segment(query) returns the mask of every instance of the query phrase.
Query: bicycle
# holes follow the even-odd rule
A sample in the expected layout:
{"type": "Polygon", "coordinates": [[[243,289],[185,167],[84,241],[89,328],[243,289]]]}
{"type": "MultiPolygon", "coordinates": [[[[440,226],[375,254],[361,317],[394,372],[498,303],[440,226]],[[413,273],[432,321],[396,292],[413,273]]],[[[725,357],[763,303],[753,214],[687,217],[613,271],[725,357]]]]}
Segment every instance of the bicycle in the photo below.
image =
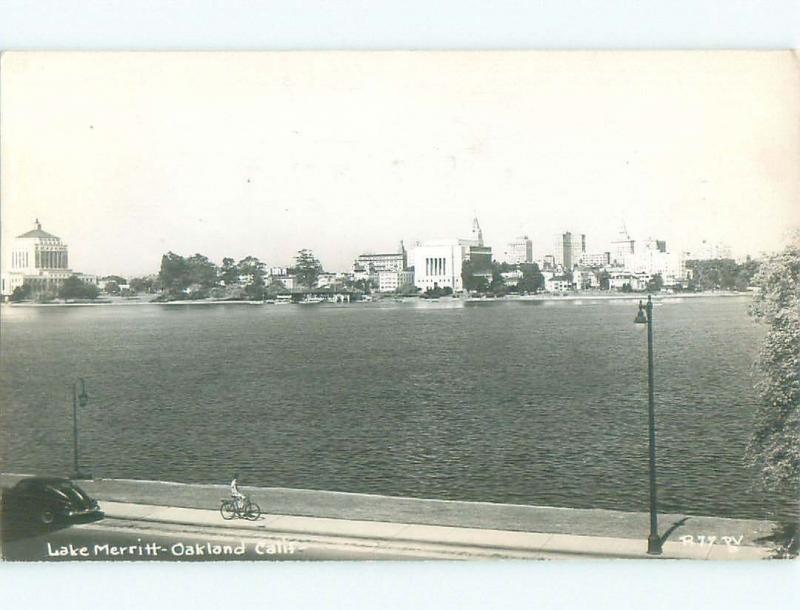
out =
{"type": "Polygon", "coordinates": [[[258,520],[262,513],[258,504],[249,498],[245,498],[241,503],[241,508],[233,499],[227,498],[221,499],[220,512],[223,519],[230,520],[236,517],[253,521],[258,520]]]}

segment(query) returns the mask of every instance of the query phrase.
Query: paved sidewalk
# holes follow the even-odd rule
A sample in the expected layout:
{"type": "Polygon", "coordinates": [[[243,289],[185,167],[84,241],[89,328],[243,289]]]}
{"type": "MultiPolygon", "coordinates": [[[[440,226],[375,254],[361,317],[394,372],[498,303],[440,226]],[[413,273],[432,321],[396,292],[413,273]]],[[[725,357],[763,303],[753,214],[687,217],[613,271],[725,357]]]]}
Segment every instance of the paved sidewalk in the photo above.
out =
{"type": "MultiPolygon", "coordinates": [[[[270,514],[255,524],[239,521],[224,522],[217,511],[221,499],[229,496],[228,485],[188,484],[157,481],[101,480],[79,482],[91,494],[99,499],[110,516],[125,519],[145,519],[167,523],[280,531],[298,534],[368,538],[421,543],[439,543],[529,550],[570,555],[645,557],[649,518],[648,513],[421,499],[337,492],[275,488],[242,488],[270,514]]],[[[773,532],[775,523],[768,521],[668,514],[659,514],[659,532],[665,540],[663,558],[731,559],[754,559],[768,556],[769,550],[763,540],[773,532]]],[[[11,486],[21,475],[0,474],[0,485],[11,486]]]]}
{"type": "MultiPolygon", "coordinates": [[[[645,541],[626,538],[526,532],[374,521],[305,517],[274,514],[266,514],[254,522],[237,519],[229,521],[223,520],[218,511],[210,510],[124,503],[105,501],[103,507],[108,518],[160,523],[165,525],[222,528],[252,535],[278,535],[290,537],[296,541],[321,538],[339,540],[345,545],[355,540],[357,544],[372,544],[384,548],[414,550],[422,547],[461,548],[466,556],[470,556],[470,550],[521,553],[542,557],[648,558],[645,541]]],[[[661,558],[688,559],[758,560],[767,557],[769,549],[763,547],[741,546],[722,543],[708,544],[688,544],[666,541],[661,558]]]]}

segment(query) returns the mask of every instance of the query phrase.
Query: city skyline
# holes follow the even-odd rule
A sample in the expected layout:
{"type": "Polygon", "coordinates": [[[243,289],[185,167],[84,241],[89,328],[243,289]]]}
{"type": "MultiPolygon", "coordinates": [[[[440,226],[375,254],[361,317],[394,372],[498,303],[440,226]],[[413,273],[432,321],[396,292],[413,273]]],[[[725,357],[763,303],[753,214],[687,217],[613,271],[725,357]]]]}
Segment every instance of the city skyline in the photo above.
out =
{"type": "Polygon", "coordinates": [[[563,231],[586,233],[588,251],[604,250],[624,222],[634,239],[665,239],[670,250],[692,248],[703,239],[730,244],[736,256],[776,249],[798,222],[798,138],[784,127],[796,118],[800,103],[789,53],[406,53],[352,53],[130,54],[50,53],[2,56],[2,230],[4,269],[11,239],[30,228],[35,218],[70,245],[72,264],[88,273],[134,275],[156,272],[163,253],[204,254],[215,261],[254,255],[272,265],[289,265],[297,249],[310,248],[329,270],[346,270],[360,253],[390,251],[402,239],[410,249],[417,240],[466,236],[476,213],[496,258],[508,242],[526,233],[537,257],[550,250],[554,236],[563,231]]]}
{"type": "MultiPolygon", "coordinates": [[[[395,256],[401,252],[401,248],[411,254],[418,247],[425,247],[426,243],[435,243],[443,240],[435,238],[426,242],[417,242],[410,244],[405,244],[404,240],[399,240],[397,247],[371,251],[361,250],[348,264],[341,268],[335,268],[322,264],[325,272],[351,272],[362,257],[377,256],[395,256]]],[[[708,242],[704,240],[699,244],[686,250],[665,250],[674,254],[691,254],[685,260],[726,258],[719,253],[731,251],[730,244],[723,242],[708,242]]],[[[600,255],[608,255],[609,261],[613,262],[614,242],[606,242],[596,247],[587,247],[583,254],[575,256],[574,265],[588,266],[597,265],[592,261],[600,255]]],[[[507,258],[509,246],[518,245],[517,240],[523,239],[530,242],[527,236],[521,235],[511,239],[509,243],[499,244],[486,243],[486,245],[492,252],[492,259],[499,263],[510,262],[507,258]]],[[[542,245],[538,250],[534,247],[530,262],[540,263],[547,258],[560,262],[559,248],[542,245]]],[[[286,260],[278,262],[263,259],[255,253],[233,259],[238,261],[249,256],[256,256],[267,268],[290,269],[294,264],[297,252],[287,256],[286,260]]],[[[627,226],[623,224],[621,228],[640,248],[646,247],[649,241],[656,242],[649,237],[644,239],[627,231],[627,226]]],[[[157,275],[160,265],[160,259],[167,251],[159,254],[157,266],[152,270],[126,274],[129,279],[135,277],[157,275]]],[[[12,270],[12,258],[10,254],[5,256],[2,267],[4,273],[12,270]]],[[[99,277],[121,275],[116,270],[101,272],[93,271],[89,274],[99,277]]],[[[202,252],[176,252],[168,251],[186,257],[196,254],[206,254],[202,252]]],[[[575,238],[579,235],[587,243],[594,245],[588,235],[575,233],[575,238]]],[[[33,228],[41,230],[43,226],[38,217],[33,224],[33,228]]],[[[455,239],[466,240],[467,232],[462,230],[455,239]]],[[[66,247],[71,245],[59,235],[51,235],[60,240],[66,247]]],[[[211,262],[221,266],[222,260],[209,257],[211,262]]],[[[748,253],[740,258],[748,258],[752,255],[748,253]]],[[[413,262],[409,262],[409,268],[414,268],[413,262]]],[[[555,237],[560,238],[562,234],[558,233],[555,237]]],[[[514,261],[514,264],[527,261],[514,261]]],[[[599,266],[606,266],[605,262],[599,266]]],[[[22,235],[14,235],[15,238],[22,235]]]]}

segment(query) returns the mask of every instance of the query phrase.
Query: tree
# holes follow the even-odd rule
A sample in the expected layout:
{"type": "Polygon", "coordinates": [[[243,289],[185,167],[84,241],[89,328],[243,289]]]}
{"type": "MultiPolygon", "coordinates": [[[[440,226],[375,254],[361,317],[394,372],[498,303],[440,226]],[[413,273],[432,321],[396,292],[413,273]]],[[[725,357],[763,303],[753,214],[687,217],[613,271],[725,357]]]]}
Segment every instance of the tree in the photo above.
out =
{"type": "Polygon", "coordinates": [[[657,273],[650,278],[647,283],[647,290],[651,292],[660,292],[664,284],[663,279],[660,273],[657,273]]]}
{"type": "Polygon", "coordinates": [[[609,271],[603,270],[598,274],[599,288],[602,290],[610,290],[610,281],[611,277],[609,271]]]}
{"type": "Polygon", "coordinates": [[[21,286],[17,286],[12,292],[9,298],[11,302],[18,302],[26,300],[30,298],[32,290],[30,285],[24,282],[21,286]]]}
{"type": "Polygon", "coordinates": [[[545,283],[545,279],[539,268],[538,263],[524,263],[519,266],[522,273],[522,279],[518,282],[517,289],[521,292],[536,293],[544,289],[545,283]]]}
{"type": "Polygon", "coordinates": [[[717,289],[728,290],[746,290],[758,269],[759,263],[748,258],[743,264],[737,264],[733,259],[690,260],[686,262],[686,268],[692,271],[692,278],[688,285],[691,290],[713,290],[717,289]]]}
{"type": "Polygon", "coordinates": [[[137,293],[140,292],[153,293],[158,287],[158,281],[153,277],[140,277],[131,279],[129,284],[132,291],[137,293]]]}
{"type": "Polygon", "coordinates": [[[173,295],[181,293],[191,284],[190,271],[190,266],[185,258],[170,251],[166,254],[162,256],[161,266],[158,277],[164,289],[173,295]]]}
{"type": "Polygon", "coordinates": [[[225,257],[222,261],[222,265],[220,271],[220,279],[226,286],[230,286],[236,284],[240,275],[240,271],[233,258],[225,257]]]}
{"type": "Polygon", "coordinates": [[[118,283],[113,280],[109,280],[105,285],[105,293],[112,295],[118,295],[121,291],[118,283]]]}
{"type": "Polygon", "coordinates": [[[59,297],[65,299],[93,299],[97,298],[99,291],[97,287],[93,284],[83,282],[79,277],[72,275],[64,281],[59,291],[59,297]]]}
{"type": "Polygon", "coordinates": [[[798,407],[800,399],[800,278],[800,244],[794,244],[764,261],[755,281],[759,289],[750,308],[750,314],[758,321],[769,326],[757,363],[760,378],[757,387],[762,402],[756,412],[755,429],[748,448],[748,456],[752,464],[759,467],[763,479],[769,488],[797,487],[800,474],[800,413],[798,407]]]}
{"type": "Polygon", "coordinates": [[[286,291],[286,287],[284,283],[280,280],[273,277],[270,281],[268,285],[265,290],[265,295],[274,296],[278,294],[286,291]]]}
{"type": "Polygon", "coordinates": [[[209,288],[214,287],[217,283],[218,270],[215,264],[210,261],[206,256],[198,253],[186,259],[188,270],[190,284],[197,284],[204,288],[209,288]]]}
{"type": "Polygon", "coordinates": [[[323,272],[323,268],[319,260],[314,257],[312,251],[307,249],[300,250],[295,258],[296,262],[294,271],[299,283],[308,288],[312,288],[316,285],[319,275],[323,272]]]}
{"type": "Polygon", "coordinates": [[[418,294],[420,290],[419,288],[412,284],[405,284],[407,285],[400,286],[396,289],[395,293],[399,296],[414,296],[418,294]]]}
{"type": "Polygon", "coordinates": [[[491,280],[489,284],[489,290],[498,296],[503,296],[507,294],[508,290],[505,284],[505,280],[501,273],[501,265],[493,260],[491,272],[491,280]]]}
{"type": "Polygon", "coordinates": [[[103,281],[110,282],[114,282],[119,285],[125,284],[127,283],[126,279],[120,276],[116,275],[110,275],[99,278],[103,281]]]}
{"type": "MultiPolygon", "coordinates": [[[[794,242],[779,253],[764,260],[754,280],[759,289],[755,295],[749,312],[754,319],[767,325],[767,332],[756,363],[759,376],[757,387],[760,403],[755,412],[754,429],[748,444],[746,456],[748,463],[759,471],[764,486],[769,490],[782,491],[796,498],[800,490],[800,238],[796,238],[794,242]]],[[[797,522],[784,527],[782,544],[786,553],[796,555],[798,544],[797,522]]]]}

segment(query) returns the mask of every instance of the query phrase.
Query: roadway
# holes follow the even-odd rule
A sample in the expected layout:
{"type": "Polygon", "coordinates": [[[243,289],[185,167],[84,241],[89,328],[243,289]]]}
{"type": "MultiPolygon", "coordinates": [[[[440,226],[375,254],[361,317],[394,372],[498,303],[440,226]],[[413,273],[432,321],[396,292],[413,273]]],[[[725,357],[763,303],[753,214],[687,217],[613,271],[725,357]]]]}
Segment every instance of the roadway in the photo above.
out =
{"type": "Polygon", "coordinates": [[[378,560],[401,560],[440,557],[438,553],[409,553],[345,544],[324,540],[316,541],[300,540],[287,536],[270,534],[254,536],[250,533],[225,529],[164,526],[129,520],[105,519],[99,522],[73,525],[48,531],[4,532],[1,555],[5,561],[206,561],[210,560],[257,561],[378,560]]]}
{"type": "Polygon", "coordinates": [[[342,560],[407,560],[499,558],[535,559],[554,558],[560,554],[469,547],[435,543],[389,544],[382,540],[374,540],[335,535],[310,535],[279,531],[257,532],[247,529],[141,521],[133,519],[107,518],[97,522],[76,524],[44,531],[33,531],[16,528],[2,530],[2,558],[7,561],[313,561],[342,560]]]}

